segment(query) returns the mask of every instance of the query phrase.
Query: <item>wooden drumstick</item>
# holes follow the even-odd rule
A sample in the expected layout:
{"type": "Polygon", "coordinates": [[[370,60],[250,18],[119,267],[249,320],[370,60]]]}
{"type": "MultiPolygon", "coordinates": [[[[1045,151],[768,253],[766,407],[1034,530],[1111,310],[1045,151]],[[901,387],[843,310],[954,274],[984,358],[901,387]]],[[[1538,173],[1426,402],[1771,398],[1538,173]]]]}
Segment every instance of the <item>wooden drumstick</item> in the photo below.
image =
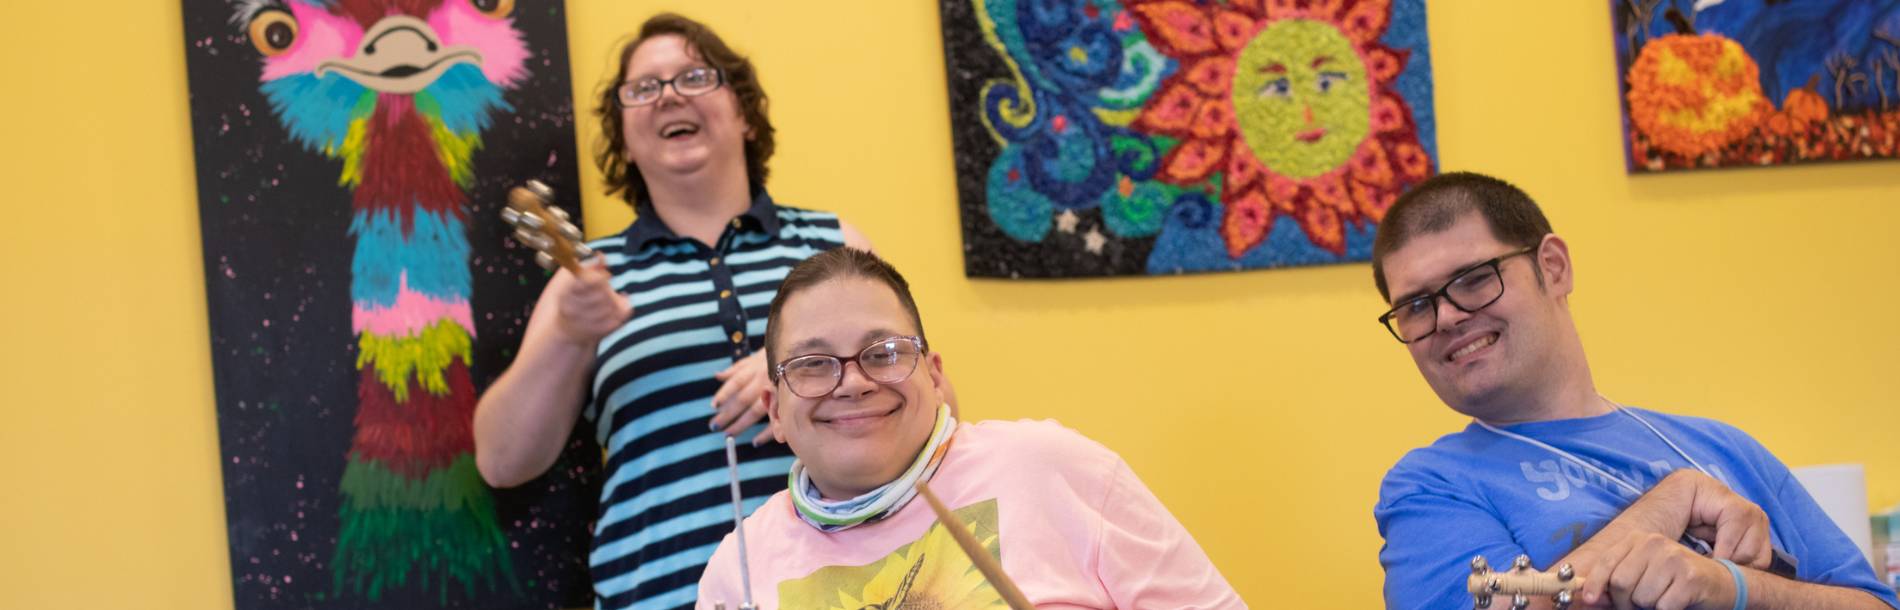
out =
{"type": "Polygon", "coordinates": [[[915,487],[936,514],[940,523],[947,529],[958,545],[971,560],[980,573],[988,580],[1007,604],[1014,610],[1034,610],[1034,606],[1030,604],[1017,586],[1003,571],[997,560],[972,536],[963,522],[957,517],[931,492],[926,483],[918,482],[915,487]]]}

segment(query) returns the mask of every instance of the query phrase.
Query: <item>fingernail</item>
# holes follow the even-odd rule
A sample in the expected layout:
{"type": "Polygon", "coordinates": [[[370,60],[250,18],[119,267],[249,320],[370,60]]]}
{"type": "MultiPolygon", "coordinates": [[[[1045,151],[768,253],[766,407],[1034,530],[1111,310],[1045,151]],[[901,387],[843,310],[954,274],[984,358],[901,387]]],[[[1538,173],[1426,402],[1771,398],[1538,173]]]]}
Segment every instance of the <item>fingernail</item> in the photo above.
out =
{"type": "Polygon", "coordinates": [[[714,431],[719,430],[720,427],[716,421],[712,422],[709,422],[709,430],[714,431]]]}
{"type": "Polygon", "coordinates": [[[754,439],[751,443],[754,448],[763,446],[764,441],[763,439],[754,439]]]}

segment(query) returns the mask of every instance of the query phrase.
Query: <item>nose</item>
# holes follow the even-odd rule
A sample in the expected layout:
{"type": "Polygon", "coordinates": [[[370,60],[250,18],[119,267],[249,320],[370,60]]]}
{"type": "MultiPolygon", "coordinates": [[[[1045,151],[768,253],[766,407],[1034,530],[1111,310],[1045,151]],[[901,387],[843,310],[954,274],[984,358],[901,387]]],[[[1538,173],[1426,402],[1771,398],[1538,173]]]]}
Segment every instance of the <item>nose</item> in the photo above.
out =
{"type": "Polygon", "coordinates": [[[1436,310],[1436,330],[1449,330],[1474,315],[1461,309],[1451,302],[1450,297],[1440,293],[1434,297],[1434,306],[1436,310]]]}
{"type": "Polygon", "coordinates": [[[1312,109],[1310,105],[1303,106],[1305,125],[1312,125],[1314,122],[1312,109]]]}
{"type": "Polygon", "coordinates": [[[669,83],[662,83],[659,90],[658,96],[652,104],[655,108],[663,108],[675,106],[683,103],[684,98],[678,94],[677,90],[673,84],[669,83]]]}
{"type": "Polygon", "coordinates": [[[833,398],[845,399],[861,397],[876,391],[879,384],[864,373],[861,364],[855,361],[845,362],[840,374],[840,382],[833,392],[833,398]]]}

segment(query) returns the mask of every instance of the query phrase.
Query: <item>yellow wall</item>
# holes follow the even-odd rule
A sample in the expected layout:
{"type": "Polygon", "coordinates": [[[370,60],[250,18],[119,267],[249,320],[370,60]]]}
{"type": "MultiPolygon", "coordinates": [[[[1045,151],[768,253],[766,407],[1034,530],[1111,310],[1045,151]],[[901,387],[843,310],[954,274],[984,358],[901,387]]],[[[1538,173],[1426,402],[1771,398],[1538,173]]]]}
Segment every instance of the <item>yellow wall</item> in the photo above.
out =
{"type": "MultiPolygon", "coordinates": [[[[1378,540],[1370,514],[1381,473],[1406,450],[1462,425],[1424,386],[1404,351],[1371,321],[1380,308],[1365,265],[1173,278],[1064,282],[971,281],[962,276],[938,19],[933,0],[812,2],[570,0],[576,93],[585,98],[600,77],[614,40],[658,7],[686,10],[711,22],[760,64],[781,136],[772,189],[783,202],[841,211],[914,281],[933,336],[958,384],[967,414],[979,418],[1055,417],[1120,451],[1193,533],[1244,596],[1262,607],[1360,608],[1378,604],[1378,540]]],[[[128,2],[109,7],[30,1],[11,6],[0,32],[5,74],[6,237],[0,244],[10,291],[0,302],[0,386],[7,390],[0,433],[0,608],[226,608],[230,599],[178,3],[128,2]]],[[[1599,2],[1482,3],[1438,1],[1429,6],[1443,167],[1507,176],[1541,200],[1579,263],[1575,309],[1602,391],[1615,400],[1727,420],[1753,433],[1790,464],[1865,462],[1876,507],[1900,502],[1900,323],[1894,266],[1900,262],[1900,164],[1891,162],[1628,177],[1622,171],[1607,9],[1599,2]]],[[[596,190],[585,201],[595,235],[621,226],[630,214],[596,190]]]]}

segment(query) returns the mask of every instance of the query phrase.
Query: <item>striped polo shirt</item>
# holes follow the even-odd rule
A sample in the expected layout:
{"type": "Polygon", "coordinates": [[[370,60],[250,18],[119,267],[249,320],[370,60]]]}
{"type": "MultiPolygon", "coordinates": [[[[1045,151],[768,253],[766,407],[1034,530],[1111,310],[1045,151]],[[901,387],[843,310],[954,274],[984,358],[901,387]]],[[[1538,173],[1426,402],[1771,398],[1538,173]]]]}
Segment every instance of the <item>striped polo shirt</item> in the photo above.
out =
{"type": "MultiPolygon", "coordinates": [[[[616,290],[630,298],[634,313],[629,321],[600,341],[590,398],[583,411],[606,453],[606,475],[590,559],[598,608],[656,610],[692,607],[703,566],[733,524],[722,433],[708,430],[712,397],[721,385],[713,375],[756,351],[763,351],[768,309],[783,278],[796,263],[844,243],[835,214],[778,206],[762,191],[745,213],[732,220],[713,247],[675,233],[647,208],[625,232],[589,243],[606,258],[616,290]]],[[[748,514],[785,485],[792,458],[789,448],[776,442],[754,449],[748,441],[765,428],[763,422],[738,436],[742,496],[748,514]]]]}

